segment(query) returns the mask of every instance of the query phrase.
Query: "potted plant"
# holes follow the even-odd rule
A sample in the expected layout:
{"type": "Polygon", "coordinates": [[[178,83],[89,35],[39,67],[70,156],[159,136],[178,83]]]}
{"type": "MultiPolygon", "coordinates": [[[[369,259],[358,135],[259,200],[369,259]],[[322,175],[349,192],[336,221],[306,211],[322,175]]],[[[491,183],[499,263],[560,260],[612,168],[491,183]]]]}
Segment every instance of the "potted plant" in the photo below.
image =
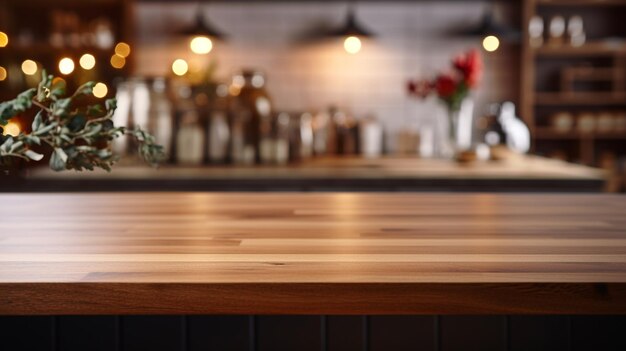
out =
{"type": "Polygon", "coordinates": [[[42,161],[45,152],[50,152],[49,167],[56,171],[69,170],[77,170],[101,168],[109,171],[118,158],[111,150],[111,144],[114,139],[126,135],[135,138],[139,156],[154,166],[164,159],[163,148],[155,143],[154,137],[140,128],[128,129],[123,126],[115,126],[112,119],[116,106],[115,98],[93,104],[92,92],[95,82],[89,82],[82,85],[70,96],[65,96],[65,83],[61,80],[56,80],[44,71],[38,87],[27,90],[18,95],[15,99],[0,103],[0,166],[6,168],[17,159],[28,161],[42,161]],[[1,128],[13,118],[32,109],[38,110],[32,123],[30,133],[20,132],[17,136],[3,135],[1,128]]]}

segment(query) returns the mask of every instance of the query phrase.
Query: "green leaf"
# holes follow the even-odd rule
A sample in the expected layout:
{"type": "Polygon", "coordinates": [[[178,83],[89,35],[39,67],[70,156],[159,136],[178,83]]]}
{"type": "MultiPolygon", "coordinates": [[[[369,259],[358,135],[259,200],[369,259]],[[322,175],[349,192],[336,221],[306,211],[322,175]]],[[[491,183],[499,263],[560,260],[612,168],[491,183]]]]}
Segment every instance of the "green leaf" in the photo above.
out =
{"type": "Polygon", "coordinates": [[[55,102],[52,107],[53,115],[57,116],[61,116],[63,117],[67,114],[71,104],[71,98],[63,98],[65,99],[60,99],[55,102]]]}
{"type": "Polygon", "coordinates": [[[66,153],[60,148],[55,148],[52,154],[50,161],[50,168],[55,171],[62,171],[66,169],[66,164],[68,157],[66,153]]]}
{"type": "Polygon", "coordinates": [[[31,134],[26,137],[27,142],[30,144],[42,145],[41,144],[41,139],[37,136],[31,134]]]}
{"type": "Polygon", "coordinates": [[[112,98],[114,99],[107,99],[105,102],[105,106],[106,110],[110,111],[114,111],[116,109],[117,105],[116,99],[112,98]]]}
{"type": "Polygon", "coordinates": [[[23,154],[32,160],[37,161],[41,161],[39,160],[43,159],[44,155],[33,151],[31,150],[26,150],[23,154]]]}
{"type": "Polygon", "coordinates": [[[33,132],[39,129],[42,124],[43,118],[43,110],[40,110],[36,115],[31,126],[33,132]]]}
{"type": "Polygon", "coordinates": [[[72,117],[70,121],[67,125],[71,132],[77,132],[85,128],[85,125],[87,121],[84,115],[77,115],[73,117],[72,117]]]}
{"type": "Polygon", "coordinates": [[[74,94],[74,96],[85,95],[91,95],[93,91],[93,87],[94,87],[96,83],[92,81],[91,81],[82,85],[78,88],[74,94]]]}

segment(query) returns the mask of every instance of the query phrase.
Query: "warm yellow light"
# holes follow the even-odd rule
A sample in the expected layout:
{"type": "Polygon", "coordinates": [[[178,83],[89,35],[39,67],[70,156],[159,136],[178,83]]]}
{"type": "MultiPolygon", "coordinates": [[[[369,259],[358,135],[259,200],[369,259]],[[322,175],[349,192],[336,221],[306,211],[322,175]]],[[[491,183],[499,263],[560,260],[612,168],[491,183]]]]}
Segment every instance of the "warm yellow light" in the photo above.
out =
{"type": "Polygon", "coordinates": [[[32,60],[26,59],[28,60],[23,61],[21,68],[24,74],[29,75],[34,75],[37,71],[38,70],[37,63],[32,60]]]}
{"type": "Polygon", "coordinates": [[[79,63],[82,68],[86,70],[90,70],[95,67],[96,61],[94,56],[90,54],[83,54],[79,60],[79,63]]]}
{"type": "Polygon", "coordinates": [[[95,84],[92,91],[93,95],[98,98],[102,98],[106,96],[108,92],[108,90],[107,86],[103,83],[99,82],[100,83],[95,84]]]}
{"type": "Polygon", "coordinates": [[[359,52],[361,48],[361,41],[358,37],[354,36],[350,36],[345,39],[344,44],[344,48],[347,52],[351,54],[355,54],[359,52]]]}
{"type": "Polygon", "coordinates": [[[115,46],[115,53],[120,56],[124,58],[128,57],[130,54],[131,50],[130,46],[127,43],[121,42],[115,46]]]}
{"type": "Polygon", "coordinates": [[[484,38],[482,44],[484,49],[489,52],[492,52],[497,50],[500,44],[499,39],[495,36],[491,35],[484,38]]]}
{"type": "Polygon", "coordinates": [[[194,54],[207,54],[211,51],[213,46],[212,42],[209,37],[203,36],[196,36],[191,40],[190,44],[190,48],[194,54]]]}
{"type": "Polygon", "coordinates": [[[3,129],[3,134],[6,135],[17,136],[21,133],[21,128],[20,124],[14,121],[9,121],[6,125],[2,127],[3,129]]]}
{"type": "Polygon", "coordinates": [[[185,75],[188,71],[188,64],[185,60],[181,59],[178,59],[174,61],[172,65],[172,69],[173,73],[179,76],[181,76],[185,75]]]}
{"type": "Polygon", "coordinates": [[[65,57],[60,60],[58,65],[59,69],[59,70],[62,74],[67,75],[73,72],[75,67],[74,61],[70,58],[65,57]]]}
{"type": "Polygon", "coordinates": [[[124,67],[126,62],[125,58],[117,54],[115,54],[111,57],[110,62],[111,66],[117,69],[120,69],[124,67]]]}
{"type": "Polygon", "coordinates": [[[5,47],[8,45],[9,39],[7,34],[3,32],[0,31],[0,49],[1,47],[5,47]]]}
{"type": "Polygon", "coordinates": [[[0,81],[4,81],[7,77],[7,72],[5,68],[1,66],[0,67],[0,81]]]}
{"type": "Polygon", "coordinates": [[[64,90],[66,86],[66,82],[63,78],[59,77],[54,77],[52,81],[52,86],[55,87],[62,87],[64,90]]]}

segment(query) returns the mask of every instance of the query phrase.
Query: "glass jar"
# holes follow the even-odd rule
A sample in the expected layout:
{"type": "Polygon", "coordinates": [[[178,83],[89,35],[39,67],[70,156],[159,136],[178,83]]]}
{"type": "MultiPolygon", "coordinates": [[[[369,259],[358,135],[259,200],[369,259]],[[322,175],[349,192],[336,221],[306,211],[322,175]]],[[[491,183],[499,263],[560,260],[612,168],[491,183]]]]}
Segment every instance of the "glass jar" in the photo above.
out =
{"type": "Polygon", "coordinates": [[[191,97],[191,89],[187,86],[181,86],[178,90],[178,95],[176,111],[177,121],[176,144],[176,160],[178,164],[195,165],[202,164],[204,157],[204,134],[198,110],[191,97]]]}
{"type": "Polygon", "coordinates": [[[272,106],[270,97],[265,88],[265,78],[262,73],[252,70],[245,70],[232,76],[232,82],[229,88],[230,98],[231,128],[232,134],[231,157],[234,163],[242,164],[261,163],[262,156],[265,161],[268,142],[271,138],[272,126],[272,106]],[[261,155],[261,144],[263,144],[263,155],[261,155]]]}
{"type": "Polygon", "coordinates": [[[148,130],[155,136],[155,140],[158,144],[163,146],[164,151],[169,155],[171,154],[171,147],[173,136],[173,129],[174,129],[172,105],[166,91],[167,84],[164,78],[155,78],[152,83],[152,87],[150,92],[149,117],[149,126],[148,130]]]}

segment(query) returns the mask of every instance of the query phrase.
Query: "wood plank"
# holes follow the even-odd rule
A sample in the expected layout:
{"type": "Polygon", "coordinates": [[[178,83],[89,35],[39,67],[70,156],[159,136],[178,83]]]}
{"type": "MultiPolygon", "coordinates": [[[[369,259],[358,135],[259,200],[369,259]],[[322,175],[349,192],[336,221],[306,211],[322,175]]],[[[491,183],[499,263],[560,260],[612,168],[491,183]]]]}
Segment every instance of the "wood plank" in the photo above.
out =
{"type": "Polygon", "coordinates": [[[107,194],[0,194],[1,231],[0,236],[0,314],[252,314],[277,313],[281,314],[542,313],[626,313],[626,197],[611,195],[437,194],[360,194],[356,193],[308,194],[111,193],[107,194]]]}

